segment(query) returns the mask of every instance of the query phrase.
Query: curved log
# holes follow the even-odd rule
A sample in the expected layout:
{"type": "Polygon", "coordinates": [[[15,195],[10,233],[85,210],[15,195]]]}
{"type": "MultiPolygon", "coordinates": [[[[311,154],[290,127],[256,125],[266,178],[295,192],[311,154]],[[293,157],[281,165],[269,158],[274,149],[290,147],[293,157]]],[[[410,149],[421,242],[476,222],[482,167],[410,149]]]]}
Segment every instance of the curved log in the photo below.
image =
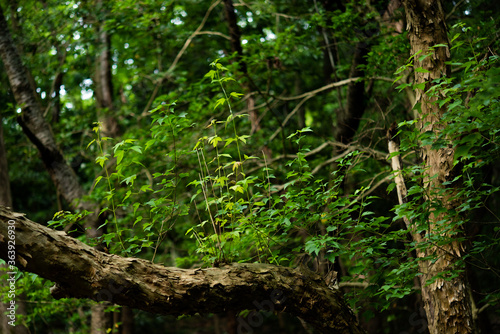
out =
{"type": "MultiPolygon", "coordinates": [[[[35,273],[56,283],[51,292],[55,298],[70,297],[106,301],[155,313],[173,315],[222,312],[230,309],[236,311],[247,309],[275,312],[284,311],[302,318],[322,333],[363,333],[354,316],[338,290],[330,289],[319,276],[307,270],[299,270],[267,264],[229,264],[217,268],[183,269],[167,267],[137,258],[126,258],[98,251],[61,231],[56,231],[29,220],[23,214],[15,213],[0,205],[0,258],[24,271],[35,273]],[[13,245],[15,240],[15,252],[8,248],[13,245]]],[[[253,312],[248,319],[239,319],[240,328],[248,333],[248,328],[257,327],[262,323],[262,314],[253,312]]]]}

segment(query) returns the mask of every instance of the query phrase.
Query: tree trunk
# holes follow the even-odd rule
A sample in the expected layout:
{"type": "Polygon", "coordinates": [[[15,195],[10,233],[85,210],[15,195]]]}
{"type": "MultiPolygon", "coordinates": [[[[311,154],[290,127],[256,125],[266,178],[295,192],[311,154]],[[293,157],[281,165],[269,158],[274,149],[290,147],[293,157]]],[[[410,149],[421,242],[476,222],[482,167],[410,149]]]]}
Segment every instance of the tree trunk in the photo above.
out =
{"type": "Polygon", "coordinates": [[[134,315],[133,311],[130,307],[124,306],[121,310],[121,330],[120,334],[133,334],[134,332],[134,315]]]}
{"type": "Polygon", "coordinates": [[[32,143],[36,146],[47,169],[56,187],[60,192],[68,203],[74,208],[90,208],[90,206],[78,201],[84,194],[83,188],[80,185],[77,177],[75,173],[65,160],[62,153],[56,143],[51,127],[45,120],[39,104],[34,94],[28,78],[27,72],[14,45],[2,11],[0,8],[0,55],[4,64],[16,102],[21,106],[22,112],[18,118],[18,122],[32,143]]]}
{"type": "MultiPolygon", "coordinates": [[[[103,0],[97,0],[97,14],[100,18],[97,31],[99,49],[99,53],[96,64],[96,71],[94,77],[96,85],[96,99],[98,107],[98,119],[101,125],[101,130],[104,137],[116,138],[119,133],[119,127],[118,122],[114,114],[115,110],[114,105],[114,93],[112,73],[111,38],[105,26],[108,11],[103,0]]],[[[114,331],[113,325],[114,317],[120,313],[106,312],[103,311],[110,305],[102,304],[92,305],[91,324],[91,334],[96,334],[105,333],[110,327],[114,331]]],[[[109,144],[105,143],[107,149],[109,144]]]]}
{"type": "MultiPolygon", "coordinates": [[[[243,53],[241,42],[241,33],[237,24],[237,17],[232,0],[224,0],[224,7],[226,19],[228,23],[229,32],[231,48],[231,51],[237,53],[237,59],[240,71],[250,80],[250,79],[246,62],[242,59],[243,53]]],[[[255,97],[251,94],[247,100],[246,106],[248,111],[251,124],[251,133],[253,134],[261,129],[259,122],[259,116],[256,110],[254,110],[255,104],[255,97]]],[[[250,87],[247,83],[243,83],[242,86],[247,93],[251,91],[250,87]]]]}
{"type": "MultiPolygon", "coordinates": [[[[4,64],[16,102],[21,106],[22,112],[18,122],[29,139],[37,148],[40,153],[42,160],[58,191],[74,210],[86,210],[94,213],[86,217],[85,224],[87,237],[96,238],[102,235],[102,229],[98,231],[98,215],[99,209],[94,208],[92,203],[82,200],[85,193],[74,171],[66,161],[54,138],[50,124],[44,119],[41,106],[37,100],[32,86],[28,80],[29,76],[13,43],[3,12],[0,7],[0,55],[4,64]]],[[[93,315],[98,319],[108,316],[108,314],[98,314],[93,310],[93,315]]],[[[91,323],[103,323],[99,319],[91,323]]]]}
{"type": "MultiPolygon", "coordinates": [[[[166,267],[136,258],[126,258],[101,252],[59,231],[55,231],[27,219],[21,214],[12,212],[0,206],[0,258],[9,261],[15,261],[20,269],[35,273],[57,283],[50,291],[55,298],[71,297],[92,299],[96,301],[105,301],[140,309],[153,313],[174,315],[202,313],[217,313],[229,310],[244,310],[285,311],[304,319],[322,333],[363,333],[339,291],[328,287],[318,275],[309,271],[264,264],[231,264],[216,268],[182,269],[166,267]],[[8,226],[14,221],[15,227],[16,248],[14,257],[7,253],[8,226]]],[[[240,319],[238,326],[244,331],[252,330],[262,325],[262,314],[252,312],[247,319],[240,319]]]]}
{"type": "MultiPolygon", "coordinates": [[[[337,115],[337,123],[335,129],[335,137],[336,141],[346,144],[351,142],[358,128],[366,107],[367,98],[365,92],[365,85],[363,80],[348,83],[347,102],[345,108],[339,108],[337,115]]],[[[349,78],[360,77],[364,77],[364,71],[358,68],[359,65],[366,64],[366,56],[370,50],[368,44],[364,42],[358,42],[356,45],[352,61],[349,78]]]]}
{"type": "Polygon", "coordinates": [[[105,309],[110,306],[108,303],[100,303],[98,304],[92,305],[91,310],[90,333],[93,334],[100,334],[111,333],[107,330],[112,329],[112,317],[111,317],[113,313],[109,312],[105,312],[105,309]]]}
{"type": "Polygon", "coordinates": [[[98,34],[99,55],[96,64],[96,72],[94,77],[96,84],[96,98],[99,108],[99,113],[98,118],[102,125],[102,130],[103,136],[110,137],[115,137],[118,135],[119,129],[118,123],[113,114],[114,110],[114,93],[112,77],[111,37],[105,27],[105,18],[107,11],[102,0],[97,0],[97,6],[99,15],[104,15],[104,19],[100,20],[98,28],[98,34]]]}
{"type": "MultiPolygon", "coordinates": [[[[430,333],[471,333],[473,328],[470,301],[467,290],[468,286],[465,273],[457,269],[457,264],[464,253],[464,246],[458,239],[461,233],[456,226],[450,230],[445,229],[456,224],[453,217],[446,213],[436,213],[431,209],[427,230],[421,241],[430,245],[417,253],[420,258],[430,257],[436,261],[420,260],[422,295],[430,333]],[[441,238],[449,237],[450,243],[438,246],[430,244],[428,235],[440,233],[441,238]],[[445,273],[445,277],[450,277],[447,272],[458,274],[452,278],[436,279],[432,284],[427,284],[428,280],[441,273],[445,273]]],[[[448,71],[446,63],[450,58],[449,43],[443,11],[440,0],[404,0],[412,54],[415,55],[420,51],[414,60],[414,67],[425,71],[415,71],[415,84],[425,84],[424,90],[417,89],[416,101],[421,107],[419,126],[421,133],[431,132],[437,135],[446,125],[439,122],[446,108],[440,108],[434,102],[438,99],[425,93],[433,85],[432,80],[445,76],[448,71]],[[444,47],[429,48],[438,44],[447,45],[444,47]],[[420,57],[429,53],[427,58],[420,57]]],[[[458,206],[455,197],[457,189],[445,183],[453,180],[457,172],[453,169],[454,149],[450,141],[445,148],[434,149],[429,145],[421,147],[421,157],[425,167],[423,183],[427,201],[441,204],[449,212],[458,206]]]]}

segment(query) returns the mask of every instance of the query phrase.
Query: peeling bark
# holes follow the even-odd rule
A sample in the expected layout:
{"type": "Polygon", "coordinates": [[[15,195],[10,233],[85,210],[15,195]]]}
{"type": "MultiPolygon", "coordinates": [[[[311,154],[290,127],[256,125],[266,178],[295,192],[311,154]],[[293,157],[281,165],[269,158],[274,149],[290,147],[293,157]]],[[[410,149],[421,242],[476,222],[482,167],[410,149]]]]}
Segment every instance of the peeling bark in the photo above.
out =
{"type": "MultiPolygon", "coordinates": [[[[444,245],[427,247],[418,251],[417,256],[421,258],[430,257],[436,261],[421,260],[419,264],[421,273],[422,296],[430,333],[471,333],[473,326],[466,274],[457,271],[457,263],[464,254],[464,246],[458,240],[462,232],[456,228],[451,231],[442,232],[442,225],[449,225],[454,223],[447,214],[430,212],[427,233],[440,233],[442,238],[449,238],[451,242],[444,245]],[[438,279],[426,286],[427,281],[438,274],[449,271],[459,275],[450,279],[438,279]]],[[[449,72],[446,63],[450,58],[449,47],[438,47],[431,51],[430,47],[438,44],[449,45],[444,15],[440,0],[404,0],[412,55],[422,52],[414,59],[414,67],[426,69],[415,73],[415,84],[424,83],[425,89],[416,91],[416,102],[422,104],[419,125],[421,133],[430,131],[437,135],[446,125],[440,122],[445,109],[435,104],[437,97],[431,97],[425,93],[432,85],[432,80],[443,77],[449,72]],[[429,54],[424,60],[419,56],[429,54]]],[[[453,185],[445,185],[447,181],[452,181],[457,172],[453,167],[454,151],[453,145],[450,141],[446,148],[434,149],[429,145],[421,147],[421,157],[425,167],[423,184],[427,201],[440,203],[449,211],[455,209],[459,203],[454,200],[457,190],[453,185]]],[[[425,235],[423,242],[429,241],[425,235]]]]}
{"type": "Polygon", "coordinates": [[[9,222],[15,221],[15,263],[20,270],[32,272],[57,283],[50,292],[56,298],[71,297],[110,302],[159,314],[176,315],[202,313],[215,313],[233,310],[255,309],[275,312],[285,311],[300,317],[309,323],[322,333],[363,333],[339,291],[328,288],[322,278],[312,272],[265,264],[230,264],[218,268],[194,269],[182,269],[166,267],[136,258],[126,258],[100,252],[60,231],[55,231],[29,220],[21,214],[12,212],[4,207],[0,207],[0,259],[11,260],[7,251],[8,229],[9,222]]]}

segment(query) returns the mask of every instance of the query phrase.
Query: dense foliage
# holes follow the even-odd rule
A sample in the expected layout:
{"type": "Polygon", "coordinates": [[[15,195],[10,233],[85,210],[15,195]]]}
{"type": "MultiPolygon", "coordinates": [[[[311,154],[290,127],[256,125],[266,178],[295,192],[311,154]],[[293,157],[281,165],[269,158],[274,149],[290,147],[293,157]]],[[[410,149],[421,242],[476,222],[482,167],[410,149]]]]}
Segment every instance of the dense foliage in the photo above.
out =
{"type": "MultiPolygon", "coordinates": [[[[402,218],[407,217],[416,223],[417,234],[426,230],[429,213],[446,211],[442,203],[429,200],[423,186],[424,171],[418,153],[424,144],[440,148],[451,140],[456,147],[455,162],[458,172],[453,181],[460,189],[453,199],[461,203],[456,211],[445,213],[453,218],[454,225],[443,222],[443,230],[431,231],[428,245],[441,245],[454,241],[442,237],[444,232],[464,230],[456,235],[470,247],[457,268],[440,276],[447,278],[467,269],[481,326],[488,332],[498,323],[500,290],[499,235],[500,82],[498,5],[493,1],[446,2],[451,48],[450,76],[439,79],[426,93],[447,109],[440,134],[419,132],[418,104],[414,108],[415,92],[425,87],[413,84],[414,57],[410,57],[402,8],[389,10],[389,2],[333,1],[234,1],[242,53],[232,47],[223,1],[60,1],[48,0],[1,4],[59,145],[87,191],[89,200],[102,210],[104,235],[98,240],[88,240],[80,222],[87,212],[72,212],[56,191],[35,149],[16,122],[19,109],[8,87],[7,75],[0,73],[0,102],[14,209],[59,229],[70,229],[72,234],[91,244],[105,243],[110,253],[145,258],[158,263],[186,268],[218,265],[229,262],[261,262],[293,267],[306,266],[324,276],[338,270],[338,284],[367,328],[379,333],[422,332],[426,326],[417,285],[417,247],[427,247],[411,241],[402,218]],[[396,122],[409,202],[398,204],[387,145],[387,129],[396,122]],[[98,103],[98,62],[107,47],[98,36],[102,30],[107,31],[112,65],[113,108],[98,103]],[[103,127],[104,117],[112,117],[119,126],[114,133],[103,127]]],[[[47,288],[51,283],[28,273],[19,278],[28,301],[29,315],[24,321],[38,333],[86,332],[90,302],[71,300],[52,301],[47,288]]],[[[159,319],[144,313],[136,313],[136,326],[142,330],[167,332],[158,326],[159,319]]],[[[198,332],[212,332],[213,317],[192,320],[206,327],[198,332]]],[[[262,332],[275,332],[279,325],[274,317],[269,317],[262,332]]],[[[291,333],[303,330],[299,321],[289,324],[291,333]]],[[[190,332],[188,319],[182,319],[186,332],[190,332]]]]}

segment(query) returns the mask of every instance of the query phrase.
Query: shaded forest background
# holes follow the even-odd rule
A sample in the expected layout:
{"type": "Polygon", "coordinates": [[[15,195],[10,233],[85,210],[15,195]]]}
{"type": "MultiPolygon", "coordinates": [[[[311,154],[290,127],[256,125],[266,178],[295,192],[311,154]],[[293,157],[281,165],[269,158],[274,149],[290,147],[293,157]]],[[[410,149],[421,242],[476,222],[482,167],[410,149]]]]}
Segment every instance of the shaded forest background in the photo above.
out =
{"type": "MultiPolygon", "coordinates": [[[[427,231],[430,212],[442,212],[454,217],[453,228],[468,250],[453,270],[439,274],[446,279],[466,273],[478,332],[500,332],[499,295],[499,138],[500,127],[498,50],[500,31],[498,20],[500,3],[480,0],[442,1],[450,43],[449,74],[426,91],[446,111],[437,137],[419,130],[419,83],[414,81],[418,56],[411,56],[405,12],[400,1],[154,1],[1,1],[1,7],[39,104],[68,165],[73,169],[83,192],[75,201],[57,185],[19,120],[22,106],[15,100],[6,72],[0,72],[0,108],[8,174],[11,203],[5,203],[34,220],[62,230],[108,252],[183,268],[207,267],[233,262],[259,262],[294,267],[304,266],[328,279],[337,272],[331,283],[342,290],[360,322],[369,333],[426,333],[427,321],[420,292],[418,248],[406,229],[405,219],[412,219],[419,234],[427,231]],[[460,204],[450,212],[443,203],[428,201],[420,149],[427,144],[440,148],[444,140],[453,142],[455,165],[461,169],[452,182],[458,182],[460,204]],[[406,204],[399,201],[390,158],[400,155],[409,196],[406,204]],[[401,152],[389,154],[388,131],[400,138],[401,152]],[[99,234],[85,233],[94,214],[99,234]]],[[[93,302],[73,299],[53,300],[48,292],[52,283],[27,272],[18,279],[26,315],[20,319],[32,333],[89,333],[93,302]]],[[[109,314],[115,316],[113,330],[123,334],[126,326],[139,333],[234,333],[243,314],[233,312],[177,319],[129,310],[121,319],[119,307],[111,307],[109,314]],[[134,322],[125,326],[126,317],[134,322]]],[[[312,330],[298,319],[282,314],[266,314],[256,333],[306,333],[312,330]]],[[[429,245],[446,245],[452,241],[438,235],[429,245]]]]}

